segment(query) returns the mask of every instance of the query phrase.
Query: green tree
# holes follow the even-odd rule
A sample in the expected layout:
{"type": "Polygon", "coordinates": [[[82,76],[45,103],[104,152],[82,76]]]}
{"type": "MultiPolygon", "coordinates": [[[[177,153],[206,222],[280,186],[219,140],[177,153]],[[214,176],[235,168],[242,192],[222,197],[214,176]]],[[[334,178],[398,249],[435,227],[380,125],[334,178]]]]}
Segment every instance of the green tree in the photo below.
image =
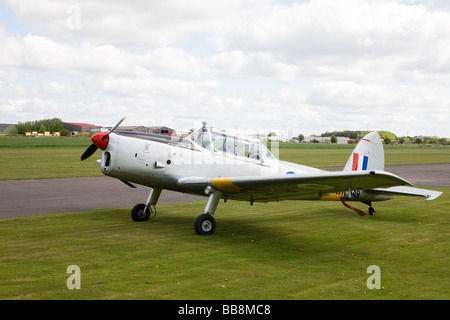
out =
{"type": "Polygon", "coordinates": [[[63,130],[60,130],[60,135],[63,136],[70,136],[70,134],[69,130],[65,129],[61,129],[63,130]]]}
{"type": "Polygon", "coordinates": [[[334,144],[338,142],[337,137],[334,135],[332,135],[331,138],[331,143],[334,144]]]}
{"type": "Polygon", "coordinates": [[[397,136],[393,133],[388,131],[378,131],[378,133],[380,136],[385,142],[386,144],[390,143],[392,141],[397,140],[397,136]],[[388,142],[385,141],[390,141],[388,142]]]}
{"type": "Polygon", "coordinates": [[[18,135],[19,134],[25,134],[25,132],[32,132],[30,122],[23,123],[19,122],[16,126],[18,135]]]}
{"type": "Polygon", "coordinates": [[[37,132],[39,133],[43,133],[47,131],[46,127],[42,124],[41,124],[37,132]]]}
{"type": "Polygon", "coordinates": [[[17,125],[17,130],[19,134],[25,134],[25,132],[38,131],[39,133],[43,133],[46,131],[55,132],[59,132],[64,129],[63,123],[61,119],[57,118],[52,118],[54,119],[45,119],[41,120],[29,121],[24,123],[20,123],[20,121],[17,125]],[[44,131],[43,130],[42,132],[43,128],[45,128],[44,131]]]}

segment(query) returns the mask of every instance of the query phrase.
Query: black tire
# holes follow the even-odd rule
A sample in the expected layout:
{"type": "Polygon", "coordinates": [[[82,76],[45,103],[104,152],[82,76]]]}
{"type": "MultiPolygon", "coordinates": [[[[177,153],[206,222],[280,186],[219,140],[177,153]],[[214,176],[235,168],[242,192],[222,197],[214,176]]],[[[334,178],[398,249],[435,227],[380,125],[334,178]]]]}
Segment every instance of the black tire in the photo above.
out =
{"type": "Polygon", "coordinates": [[[216,223],[214,218],[211,215],[207,214],[201,214],[195,221],[194,228],[196,233],[200,235],[212,235],[215,231],[216,227],[216,223]]]}
{"type": "Polygon", "coordinates": [[[142,221],[146,221],[149,219],[150,215],[150,211],[148,207],[147,206],[147,209],[145,204],[141,203],[136,205],[135,205],[131,211],[131,216],[134,222],[135,221],[139,222],[142,221]],[[144,211],[145,207],[146,208],[145,212],[144,211]]]}

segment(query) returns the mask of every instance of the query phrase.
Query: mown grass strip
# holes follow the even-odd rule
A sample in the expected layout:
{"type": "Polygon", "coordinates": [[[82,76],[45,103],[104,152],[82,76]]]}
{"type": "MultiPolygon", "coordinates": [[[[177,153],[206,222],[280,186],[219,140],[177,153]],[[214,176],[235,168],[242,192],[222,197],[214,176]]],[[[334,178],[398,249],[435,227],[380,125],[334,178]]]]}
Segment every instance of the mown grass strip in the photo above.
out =
{"type": "Polygon", "coordinates": [[[220,204],[216,213],[217,229],[213,236],[197,236],[193,229],[193,221],[204,209],[204,202],[159,205],[157,218],[141,224],[131,221],[128,208],[124,208],[1,219],[0,224],[0,299],[449,299],[450,293],[448,288],[449,262],[448,256],[450,188],[436,188],[446,193],[434,201],[428,202],[415,198],[400,197],[388,202],[376,203],[377,215],[360,217],[336,202],[287,202],[249,205],[244,203],[230,201],[220,204]],[[69,290],[65,284],[70,275],[65,272],[69,265],[79,265],[81,272],[81,290],[69,290]],[[369,290],[366,284],[369,275],[366,269],[371,265],[378,265],[381,271],[381,289],[369,290]]]}

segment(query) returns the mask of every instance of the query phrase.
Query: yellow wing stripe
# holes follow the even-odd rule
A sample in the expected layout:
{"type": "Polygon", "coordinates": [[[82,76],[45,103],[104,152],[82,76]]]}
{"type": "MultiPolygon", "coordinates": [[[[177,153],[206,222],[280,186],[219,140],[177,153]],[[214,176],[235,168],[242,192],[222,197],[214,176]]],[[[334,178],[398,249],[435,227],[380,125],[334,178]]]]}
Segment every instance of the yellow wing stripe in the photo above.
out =
{"type": "Polygon", "coordinates": [[[211,182],[212,186],[219,190],[234,193],[236,193],[241,191],[241,188],[240,188],[232,183],[232,178],[215,178],[217,179],[212,179],[211,182]]]}
{"type": "Polygon", "coordinates": [[[341,193],[343,192],[339,193],[334,193],[322,195],[322,198],[321,196],[320,200],[329,201],[338,201],[343,197],[345,196],[345,193],[341,193]]]}

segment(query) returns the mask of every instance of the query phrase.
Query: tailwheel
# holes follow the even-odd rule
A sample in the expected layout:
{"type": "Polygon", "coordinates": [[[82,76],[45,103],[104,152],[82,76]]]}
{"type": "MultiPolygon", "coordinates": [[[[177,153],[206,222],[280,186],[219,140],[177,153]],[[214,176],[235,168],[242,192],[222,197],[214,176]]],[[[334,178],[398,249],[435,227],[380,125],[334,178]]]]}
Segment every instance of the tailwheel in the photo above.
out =
{"type": "Polygon", "coordinates": [[[214,232],[216,228],[216,223],[214,217],[209,214],[201,214],[195,221],[194,228],[196,233],[200,235],[212,235],[214,232]]]}
{"type": "Polygon", "coordinates": [[[156,210],[155,206],[150,206],[152,205],[146,206],[145,204],[141,203],[134,206],[131,211],[131,216],[133,220],[138,222],[141,221],[145,221],[149,220],[151,214],[153,214],[153,215],[152,219],[156,214],[156,210]]]}

